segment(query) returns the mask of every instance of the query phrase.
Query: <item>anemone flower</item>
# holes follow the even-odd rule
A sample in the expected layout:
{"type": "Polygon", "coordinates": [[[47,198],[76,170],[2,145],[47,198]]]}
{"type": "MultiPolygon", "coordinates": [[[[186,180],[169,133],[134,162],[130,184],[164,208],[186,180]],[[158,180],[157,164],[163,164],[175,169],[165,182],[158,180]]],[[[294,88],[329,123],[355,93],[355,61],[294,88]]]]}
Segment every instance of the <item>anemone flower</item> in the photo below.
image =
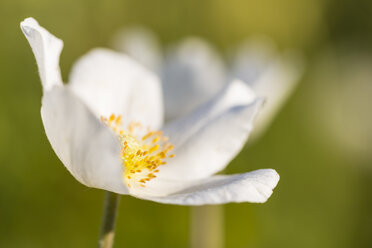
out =
{"type": "Polygon", "coordinates": [[[68,84],[63,84],[59,67],[59,58],[63,42],[51,34],[30,17],[21,22],[21,28],[29,42],[36,58],[43,89],[41,115],[46,134],[55,152],[64,165],[77,180],[87,186],[162,203],[185,205],[219,204],[230,202],[266,202],[280,178],[274,169],[262,169],[247,173],[231,175],[213,175],[225,168],[240,150],[246,141],[252,129],[254,119],[262,104],[262,98],[256,96],[250,88],[240,81],[236,80],[228,84],[209,101],[187,115],[163,126],[163,104],[161,86],[157,77],[125,55],[105,49],[95,49],[82,57],[73,67],[68,84]]]}

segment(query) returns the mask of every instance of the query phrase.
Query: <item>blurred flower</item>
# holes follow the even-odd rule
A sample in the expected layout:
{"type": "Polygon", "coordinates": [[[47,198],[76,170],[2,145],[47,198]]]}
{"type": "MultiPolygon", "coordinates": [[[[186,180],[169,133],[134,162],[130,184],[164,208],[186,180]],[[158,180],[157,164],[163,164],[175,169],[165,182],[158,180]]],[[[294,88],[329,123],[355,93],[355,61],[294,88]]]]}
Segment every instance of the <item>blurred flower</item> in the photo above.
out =
{"type": "Polygon", "coordinates": [[[265,107],[257,119],[257,128],[253,134],[253,138],[257,138],[265,132],[274,118],[290,95],[291,95],[303,72],[303,61],[301,55],[295,51],[288,51],[281,53],[278,52],[274,44],[269,40],[262,37],[251,39],[241,44],[235,52],[232,65],[230,71],[230,78],[237,78],[247,83],[258,96],[265,97],[265,107]]]}
{"type": "Polygon", "coordinates": [[[371,54],[358,48],[343,45],[342,48],[335,47],[327,49],[318,56],[313,73],[313,86],[314,91],[309,92],[309,96],[313,102],[309,108],[313,110],[314,106],[317,111],[309,111],[314,124],[321,126],[317,130],[322,130],[313,134],[322,136],[319,140],[324,141],[329,148],[341,150],[343,155],[351,156],[360,160],[369,160],[371,156],[372,138],[372,118],[371,114],[372,104],[372,100],[371,96],[372,92],[372,58],[371,54]]]}
{"type": "Polygon", "coordinates": [[[113,40],[113,47],[120,51],[125,51],[131,57],[136,59],[140,63],[148,69],[152,70],[154,72],[159,72],[162,61],[162,53],[158,43],[157,37],[149,30],[143,27],[133,27],[121,31],[117,33],[113,40]]]}
{"type": "Polygon", "coordinates": [[[243,146],[252,128],[252,123],[262,103],[262,99],[256,96],[246,85],[239,81],[234,81],[228,84],[208,102],[200,106],[193,112],[175,121],[163,126],[163,110],[160,83],[156,77],[126,56],[106,49],[95,49],[81,58],[73,68],[69,83],[64,85],[61,78],[59,66],[59,56],[64,43],[43,28],[31,17],[21,22],[21,27],[32,48],[36,58],[43,88],[41,114],[46,134],[56,154],[75,178],[84,185],[163,203],[187,205],[217,204],[231,202],[265,202],[270,196],[279,179],[279,175],[273,169],[264,169],[236,175],[213,175],[224,168],[243,146]]]}
{"type": "Polygon", "coordinates": [[[228,67],[212,46],[202,39],[193,37],[185,39],[179,44],[168,49],[164,58],[159,57],[160,46],[154,34],[143,28],[131,28],[127,30],[122,30],[113,38],[113,44],[115,48],[127,54],[154,71],[161,77],[165,102],[165,112],[166,120],[172,120],[191,112],[199,105],[206,102],[228,82],[237,78],[248,84],[258,96],[265,97],[265,107],[258,117],[258,126],[253,133],[255,138],[264,132],[291,93],[298,82],[303,70],[303,63],[300,55],[292,50],[284,53],[278,53],[273,43],[269,40],[261,37],[244,42],[233,52],[232,61],[228,67]],[[136,51],[141,49],[142,53],[136,51]]]}

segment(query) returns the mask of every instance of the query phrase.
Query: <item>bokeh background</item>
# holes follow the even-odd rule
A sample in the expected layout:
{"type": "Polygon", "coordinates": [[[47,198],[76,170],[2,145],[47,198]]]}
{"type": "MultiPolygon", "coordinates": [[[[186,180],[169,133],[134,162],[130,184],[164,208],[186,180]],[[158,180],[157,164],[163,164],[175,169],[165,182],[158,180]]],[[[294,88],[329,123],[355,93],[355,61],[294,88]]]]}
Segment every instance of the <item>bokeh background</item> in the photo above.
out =
{"type": "MultiPolygon", "coordinates": [[[[101,219],[103,191],[84,187],[71,176],[55,155],[44,133],[40,115],[41,86],[34,57],[19,27],[20,20],[32,16],[59,38],[63,39],[65,44],[61,59],[61,67],[65,82],[74,61],[93,47],[108,46],[114,33],[121,28],[133,25],[144,25],[156,32],[164,46],[191,35],[201,36],[214,44],[221,53],[228,51],[230,47],[252,35],[262,34],[271,37],[280,49],[293,48],[303,51],[306,59],[306,71],[296,90],[260,141],[247,146],[228,168],[228,174],[261,168],[274,168],[281,174],[281,180],[272,197],[264,204],[227,204],[225,217],[226,247],[372,247],[372,99],[372,0],[265,0],[261,1],[239,0],[160,0],[156,1],[134,0],[115,1],[83,0],[0,0],[0,247],[96,247],[101,219]]],[[[125,196],[121,200],[115,247],[189,247],[189,207],[162,205],[125,196]]]]}

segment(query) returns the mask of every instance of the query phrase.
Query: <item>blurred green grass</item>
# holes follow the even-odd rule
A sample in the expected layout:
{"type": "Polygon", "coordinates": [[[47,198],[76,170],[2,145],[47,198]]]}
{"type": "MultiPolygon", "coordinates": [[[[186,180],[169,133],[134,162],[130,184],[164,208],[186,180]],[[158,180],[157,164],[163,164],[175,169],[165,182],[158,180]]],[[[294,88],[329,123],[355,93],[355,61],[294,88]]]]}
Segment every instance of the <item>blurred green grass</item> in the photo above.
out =
{"type": "MultiPolygon", "coordinates": [[[[247,146],[228,168],[227,173],[233,173],[262,168],[274,168],[281,174],[281,180],[270,200],[264,205],[244,204],[229,204],[226,208],[226,247],[369,247],[372,243],[372,237],[368,232],[372,223],[370,190],[372,185],[371,160],[361,161],[329,146],[318,133],[323,133],[312,118],[317,109],[311,108],[314,94],[313,64],[323,48],[343,41],[361,43],[370,51],[371,31],[363,18],[358,19],[359,13],[371,13],[372,8],[349,11],[346,7],[332,8],[338,1],[283,0],[279,2],[274,0],[252,1],[235,0],[231,1],[213,0],[108,1],[88,0],[83,1],[3,0],[0,4],[0,171],[0,247],[91,247],[96,245],[101,217],[103,192],[80,185],[63,166],[54,153],[44,133],[40,116],[41,87],[33,54],[19,28],[19,22],[28,16],[32,16],[59,38],[63,38],[65,46],[61,59],[62,75],[67,82],[69,70],[76,59],[93,47],[107,45],[115,31],[122,27],[134,24],[148,26],[158,33],[164,45],[190,35],[199,35],[214,43],[222,52],[252,34],[267,34],[278,43],[280,48],[291,47],[302,49],[308,57],[308,69],[302,82],[263,138],[256,144],[247,146]],[[363,26],[354,32],[344,32],[343,26],[350,18],[353,27],[363,26]],[[359,163],[370,164],[369,168],[359,167],[359,163]]],[[[116,238],[116,247],[188,247],[188,228],[189,208],[157,204],[124,196],[121,201],[116,238]]]]}

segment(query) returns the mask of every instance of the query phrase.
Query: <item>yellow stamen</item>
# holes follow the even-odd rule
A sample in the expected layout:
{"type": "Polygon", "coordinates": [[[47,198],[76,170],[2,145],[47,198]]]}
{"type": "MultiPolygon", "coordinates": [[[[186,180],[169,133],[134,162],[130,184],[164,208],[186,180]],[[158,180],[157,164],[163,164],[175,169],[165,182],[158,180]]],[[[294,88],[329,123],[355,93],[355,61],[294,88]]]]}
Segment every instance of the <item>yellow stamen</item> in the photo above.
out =
{"type": "Polygon", "coordinates": [[[167,153],[173,149],[173,145],[168,143],[168,137],[163,136],[162,131],[153,131],[148,129],[146,134],[138,138],[137,130],[142,128],[141,124],[137,122],[131,122],[126,129],[122,129],[122,117],[112,114],[109,118],[101,117],[101,121],[113,130],[116,135],[118,135],[121,145],[121,157],[124,168],[124,173],[123,177],[129,188],[137,184],[141,187],[145,187],[145,183],[153,179],[159,171],[158,166],[166,164],[166,159],[169,158],[174,157],[174,154],[168,155],[167,153]]]}

